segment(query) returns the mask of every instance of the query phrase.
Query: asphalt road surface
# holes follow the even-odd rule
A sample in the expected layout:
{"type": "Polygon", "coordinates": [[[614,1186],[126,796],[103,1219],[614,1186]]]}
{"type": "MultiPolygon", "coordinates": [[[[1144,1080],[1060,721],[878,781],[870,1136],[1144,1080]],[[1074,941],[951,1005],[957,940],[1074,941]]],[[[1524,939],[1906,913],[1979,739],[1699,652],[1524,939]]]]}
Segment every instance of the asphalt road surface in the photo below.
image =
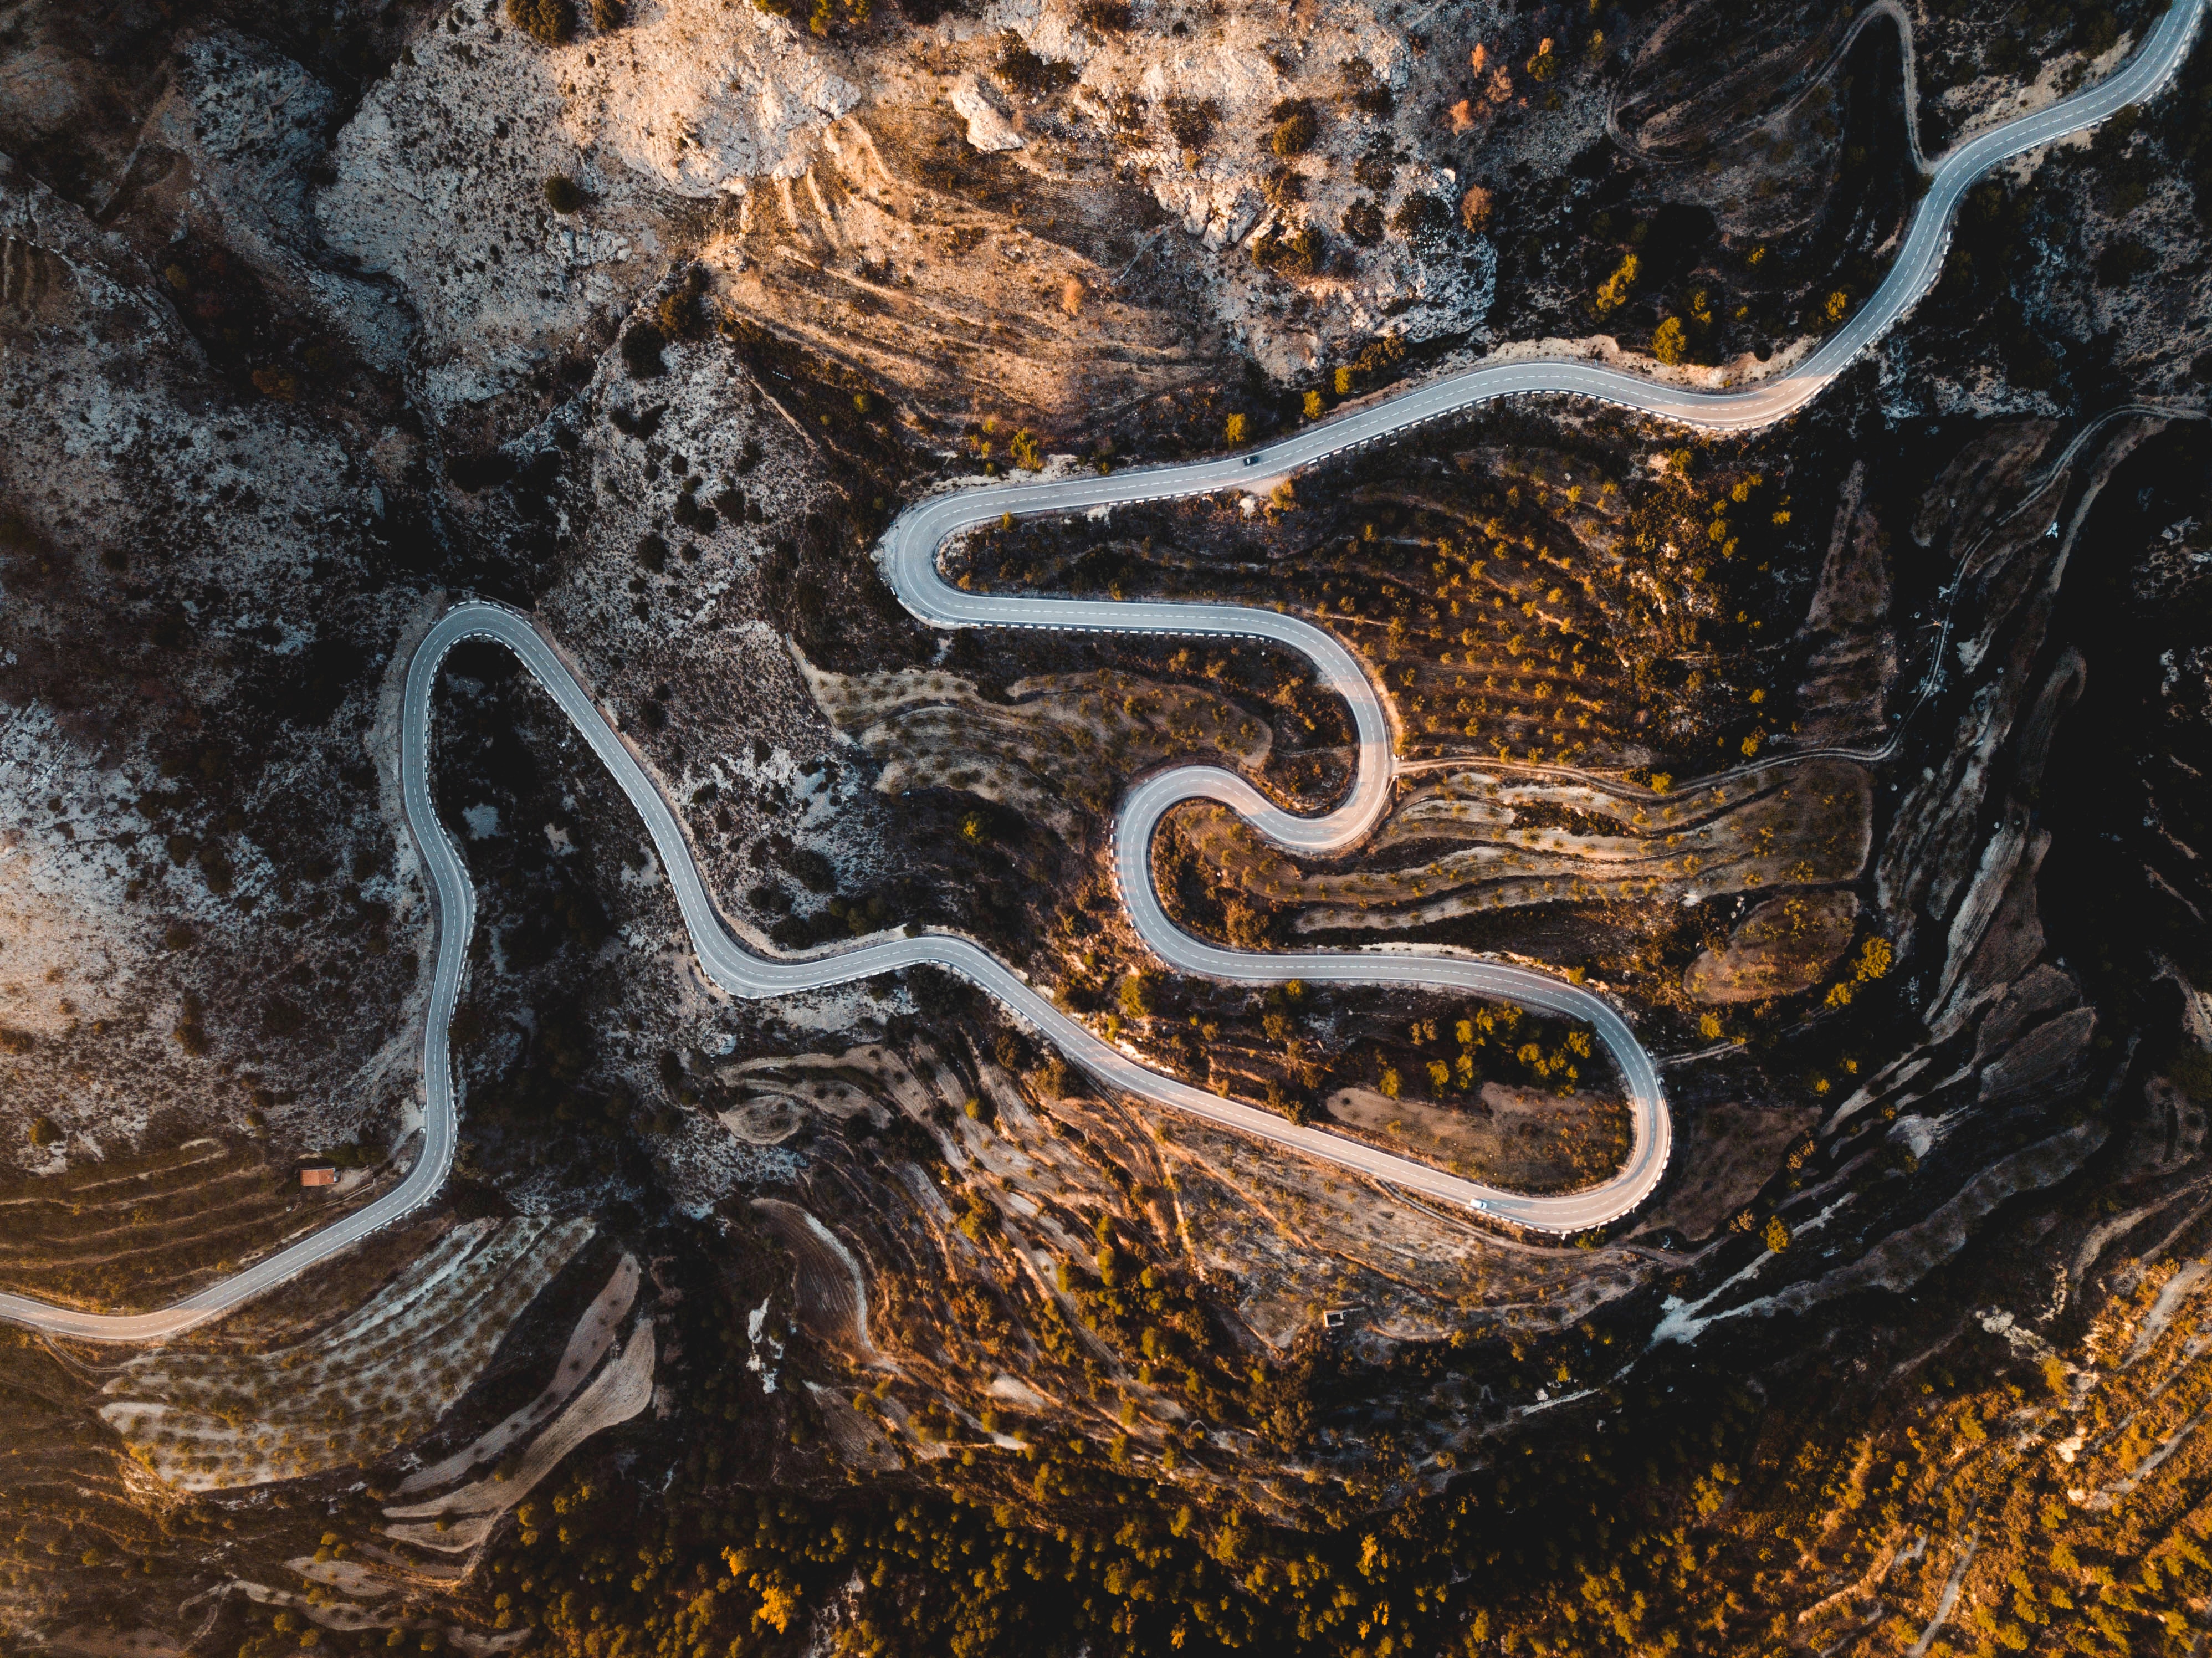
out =
{"type": "Polygon", "coordinates": [[[427,634],[408,666],[401,739],[404,808],[436,895],[439,942],[423,1040],[424,1131],[404,1178],[391,1192],[329,1227],[163,1310],[137,1315],[100,1315],[0,1293],[0,1319],[64,1336],[118,1343],[157,1341],[216,1317],[331,1257],[434,1198],[451,1169],[459,1118],[447,1032],[463,985],[476,898],[463,861],[435,816],[429,785],[430,694],[445,653],[463,639],[492,640],[511,650],[558,704],[623,790],[651,835],[704,973],[730,995],[777,997],[927,963],[956,971],[993,995],[1104,1084],[1423,1196],[1558,1235],[1598,1227],[1627,1214],[1656,1189],[1669,1160],[1672,1127],[1653,1062],[1619,1011],[1601,996],[1540,972],[1425,946],[1258,955],[1220,949],[1178,931],[1162,910],[1149,872],[1150,846],[1161,816],[1184,800],[1224,803],[1285,848],[1309,854],[1340,851],[1369,833],[1389,802],[1396,765],[1383,703],[1364,665],[1333,634],[1273,610],[1228,604],[1078,600],[965,592],[942,580],[936,559],[949,537],[1005,515],[1045,515],[1224,491],[1262,493],[1276,479],[1502,397],[1565,394],[1592,398],[1709,432],[1746,432],[1785,419],[1909,312],[1940,273],[1957,203],[1999,162],[2095,124],[2158,90],[2184,58],[2208,0],[2179,0],[2117,74],[2039,112],[1990,129],[1939,162],[1888,276],[1836,334],[1796,368],[1744,390],[1692,391],[1576,360],[1522,360],[1476,367],[1397,394],[1249,452],[1204,462],[954,490],[915,505],[894,520],[879,550],[888,580],[913,613],[936,626],[1005,626],[1266,639],[1304,653],[1352,709],[1360,751],[1350,796],[1331,813],[1308,818],[1280,811],[1236,774],[1198,764],[1152,776],[1127,796],[1116,826],[1114,869],[1139,936],[1169,968],[1229,981],[1423,987],[1503,1000],[1589,1023],[1619,1069],[1633,1114],[1632,1146],[1625,1164],[1603,1183],[1568,1195],[1532,1196],[1493,1188],[1235,1102],[1154,1072],[1065,1014],[974,939],[945,932],[878,936],[803,957],[776,957],[726,920],[710,896],[675,814],[575,673],[526,616],[486,602],[457,604],[427,634]]]}

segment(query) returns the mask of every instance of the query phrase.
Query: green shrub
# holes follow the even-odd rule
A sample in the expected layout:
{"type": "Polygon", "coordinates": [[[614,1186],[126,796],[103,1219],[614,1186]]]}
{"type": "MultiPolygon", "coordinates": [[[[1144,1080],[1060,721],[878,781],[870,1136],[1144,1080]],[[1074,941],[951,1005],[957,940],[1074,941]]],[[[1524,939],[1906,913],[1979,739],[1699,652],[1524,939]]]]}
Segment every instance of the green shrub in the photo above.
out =
{"type": "Polygon", "coordinates": [[[1219,118],[1218,106],[1212,100],[1172,98],[1165,104],[1165,119],[1170,133],[1183,148],[1192,149],[1202,149],[1209,141],[1219,118]]]}
{"type": "Polygon", "coordinates": [[[2144,244],[2132,239],[2119,239],[2108,245],[2099,258],[2095,269],[2095,282],[2100,288],[2123,287],[2154,268],[2157,260],[2144,244]]]}
{"type": "Polygon", "coordinates": [[[506,13],[510,22],[543,44],[550,46],[563,44],[573,36],[576,18],[569,0],[507,0],[506,13]]]}
{"type": "Polygon", "coordinates": [[[1683,325],[1678,318],[1669,317],[1663,320],[1655,332],[1651,345],[1651,354],[1660,363],[1670,366],[1679,364],[1683,359],[1687,345],[1683,325]]]}
{"type": "Polygon", "coordinates": [[[1255,264],[1290,278],[1310,277],[1318,270],[1325,253],[1325,243],[1317,228],[1309,223],[1285,231],[1271,231],[1254,240],[1251,255],[1255,264]]]}
{"type": "Polygon", "coordinates": [[[42,1149],[56,1143],[63,1138],[62,1131],[50,1116],[42,1114],[36,1119],[30,1127],[29,1136],[32,1145],[42,1149]]]}
{"type": "Polygon", "coordinates": [[[627,371],[631,378],[640,380],[657,377],[665,371],[661,355],[667,338],[655,324],[641,319],[633,322],[621,337],[620,351],[627,371]]]}
{"type": "Polygon", "coordinates": [[[1073,83],[1077,73],[1072,64],[1039,58],[1018,34],[1010,29],[1002,34],[1000,56],[993,70],[994,76],[1010,90],[1030,99],[1039,98],[1073,83]]]}
{"type": "Polygon", "coordinates": [[[574,180],[564,175],[554,174],[544,179],[543,191],[546,203],[554,212],[563,215],[572,214],[579,210],[584,203],[584,194],[574,180]]]}
{"type": "Polygon", "coordinates": [[[1305,153],[1312,147],[1317,134],[1317,124],[1310,109],[1296,106],[1277,122],[1268,137],[1268,147],[1277,156],[1286,159],[1305,153]]]}
{"type": "Polygon", "coordinates": [[[1447,230],[1452,221],[1451,210],[1443,200],[1431,194],[1417,193],[1408,196],[1390,217],[1391,228],[1411,243],[1432,241],[1447,230]]]}
{"type": "Polygon", "coordinates": [[[626,9],[622,0],[591,0],[590,10],[594,27],[602,33],[611,32],[623,26],[627,21],[626,9]]]}
{"type": "Polygon", "coordinates": [[[1389,191],[1395,180],[1399,159],[1394,145],[1386,137],[1372,143],[1353,161],[1352,173],[1354,182],[1363,188],[1378,192],[1389,191]]]}

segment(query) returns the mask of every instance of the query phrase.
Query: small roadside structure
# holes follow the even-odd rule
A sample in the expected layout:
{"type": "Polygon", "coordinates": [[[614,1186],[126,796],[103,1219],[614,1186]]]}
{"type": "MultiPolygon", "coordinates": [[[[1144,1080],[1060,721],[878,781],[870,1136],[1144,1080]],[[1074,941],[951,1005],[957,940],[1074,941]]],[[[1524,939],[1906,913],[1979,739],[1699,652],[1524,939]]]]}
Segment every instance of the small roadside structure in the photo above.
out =
{"type": "Polygon", "coordinates": [[[336,1186],[337,1172],[333,1165],[322,1163],[303,1166],[298,1170],[300,1185],[304,1187],[321,1187],[336,1186]]]}

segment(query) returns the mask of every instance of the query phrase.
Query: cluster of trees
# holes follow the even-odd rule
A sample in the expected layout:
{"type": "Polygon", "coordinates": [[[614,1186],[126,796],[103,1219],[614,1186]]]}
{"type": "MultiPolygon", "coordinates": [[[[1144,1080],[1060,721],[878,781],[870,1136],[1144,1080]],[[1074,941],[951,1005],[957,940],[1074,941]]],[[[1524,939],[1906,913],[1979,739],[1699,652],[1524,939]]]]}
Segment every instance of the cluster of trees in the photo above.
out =
{"type": "MultiPolygon", "coordinates": [[[[839,1492],[831,1487],[749,1495],[706,1476],[698,1424],[674,1485],[573,1474],[554,1506],[564,1511],[507,1541],[490,1567],[499,1609],[544,1629],[555,1651],[688,1658],[700,1647],[745,1657],[793,1650],[828,1618],[841,1652],[1053,1655],[1181,1653],[1619,1655],[1695,1650],[1755,1658],[1776,1649],[1773,1622],[1819,1599],[1832,1573],[1857,1574],[1918,1528],[1934,1529],[1929,1570],[1905,1564],[1884,1593],[1931,1601],[1997,1459],[1982,1427],[2004,1389],[1966,1390],[1948,1372],[1928,1376],[1932,1403],[1900,1407],[1836,1384],[1818,1358],[1800,1361],[1787,1392],[1759,1396],[1700,1377],[1686,1350],[1660,1351],[1632,1382],[1601,1383],[1589,1413],[1547,1416],[1546,1433],[1474,1468],[1396,1485],[1389,1500],[1341,1507],[1301,1528],[1273,1523],[1231,1498],[1139,1475],[1106,1448],[1059,1436],[839,1492]],[[1635,1431],[1596,1431],[1617,1416],[1635,1431]]],[[[2163,1612],[2203,1584],[2202,1522],[2160,1546],[2154,1567],[2109,1571],[2052,1546],[2048,1555],[2083,1582],[2114,1650],[2167,1650],[2163,1612]]],[[[1405,1358],[1407,1382],[1499,1374],[1498,1343],[1425,1347],[1405,1358]]],[[[2058,1569],[2028,1558],[2027,1583],[1990,1629],[2019,1630],[2019,1609],[2063,1621],[2058,1569]]],[[[1511,1370],[1570,1379],[1595,1362],[1572,1337],[1556,1355],[1516,1354],[1511,1370]]],[[[1118,1292],[1133,1266],[1115,1245],[1109,1259],[1118,1292]]],[[[1838,1605],[1835,1637],[1849,1634],[1856,1606],[1838,1605]]],[[[1390,1466],[1387,1432],[1375,1433],[1377,1472],[1390,1466]]]]}
{"type": "MultiPolygon", "coordinates": [[[[1174,1381],[1201,1418],[1216,1422],[1252,1420],[1273,1427],[1276,1413],[1268,1401],[1252,1399],[1253,1376],[1235,1366],[1236,1345],[1218,1325],[1183,1264],[1161,1258],[1101,1215],[1097,1223],[1096,1283],[1065,1262],[1060,1268],[1060,1286],[1074,1299],[1085,1324],[1134,1361],[1139,1381],[1148,1386],[1174,1381]]],[[[1296,1434],[1296,1414],[1292,1412],[1283,1423],[1287,1432],[1296,1434]]],[[[1174,1467],[1177,1455],[1171,1442],[1166,1455],[1167,1466],[1174,1467]]]]}
{"type": "Polygon", "coordinates": [[[1551,1088],[1563,1095],[1575,1090],[1595,1051],[1591,1031],[1579,1023],[1529,1014],[1511,1003],[1474,1005],[1456,1018],[1414,1020],[1402,1042],[1378,1050],[1374,1064],[1379,1090],[1391,1098],[1410,1090],[1442,1101],[1477,1093],[1484,1081],[1493,1080],[1551,1088]]]}

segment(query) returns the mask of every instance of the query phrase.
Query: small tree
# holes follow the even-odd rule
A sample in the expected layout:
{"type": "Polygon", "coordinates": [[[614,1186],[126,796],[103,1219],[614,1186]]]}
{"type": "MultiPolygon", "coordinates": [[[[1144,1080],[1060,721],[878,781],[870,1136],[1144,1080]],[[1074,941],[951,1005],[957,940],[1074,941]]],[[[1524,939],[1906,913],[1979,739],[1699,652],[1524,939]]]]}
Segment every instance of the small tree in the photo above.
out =
{"type": "Polygon", "coordinates": [[[1637,254],[1631,252],[1626,256],[1622,263],[1601,286],[1594,300],[1594,308],[1600,316],[1608,315],[1626,302],[1640,274],[1640,261],[1637,254]]]}
{"type": "Polygon", "coordinates": [[[542,188],[548,205],[554,212],[563,215],[572,214],[579,210],[584,201],[583,192],[574,180],[564,175],[556,174],[545,179],[542,188]]]}
{"type": "Polygon", "coordinates": [[[1471,233],[1480,233],[1487,223],[1494,209],[1492,193],[1481,185],[1476,185],[1469,187],[1462,196],[1460,205],[1460,217],[1464,228],[1471,233]]]}
{"type": "Polygon", "coordinates": [[[1120,1007],[1131,1018],[1147,1017],[1153,1012],[1155,1005],[1154,989],[1149,975],[1138,972],[1130,974],[1121,982],[1118,996],[1120,1007]]]}
{"type": "Polygon", "coordinates": [[[1662,364],[1671,366],[1679,364],[1685,355],[1687,343],[1684,328],[1680,318],[1668,317],[1660,324],[1653,337],[1651,347],[1652,355],[1662,364]]]}
{"type": "Polygon", "coordinates": [[[1778,1215],[1770,1219],[1764,1230],[1762,1241],[1770,1251],[1778,1254],[1787,1249],[1791,1241],[1791,1234],[1783,1219],[1778,1215]]]}
{"type": "Polygon", "coordinates": [[[1248,418],[1243,413],[1231,413],[1227,418],[1224,429],[1225,441],[1231,446],[1241,445],[1248,440],[1248,418]]]}

